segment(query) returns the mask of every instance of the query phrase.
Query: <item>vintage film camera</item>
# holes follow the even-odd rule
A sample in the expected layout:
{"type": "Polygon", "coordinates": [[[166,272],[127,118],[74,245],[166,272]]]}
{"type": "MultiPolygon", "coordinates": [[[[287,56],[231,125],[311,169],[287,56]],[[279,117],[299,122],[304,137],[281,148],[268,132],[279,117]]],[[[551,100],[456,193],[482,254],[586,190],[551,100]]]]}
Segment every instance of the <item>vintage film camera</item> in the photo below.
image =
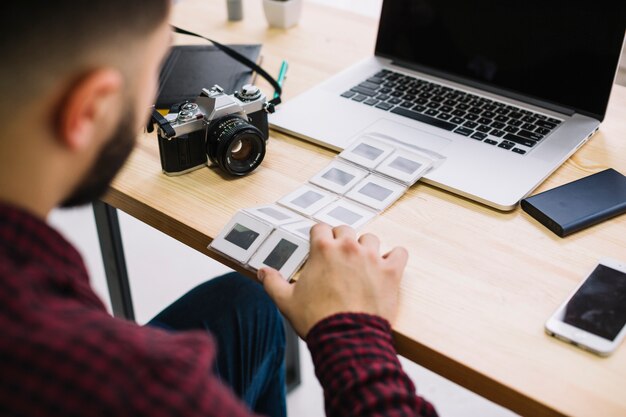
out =
{"type": "Polygon", "coordinates": [[[212,88],[203,90],[194,102],[187,102],[175,105],[165,117],[154,111],[152,121],[158,124],[157,134],[162,168],[164,173],[171,176],[183,174],[207,165],[207,159],[228,174],[235,176],[240,176],[250,173],[259,166],[265,155],[268,137],[268,113],[274,113],[274,104],[268,102],[266,96],[254,85],[244,85],[240,91],[228,96],[221,87],[216,85],[212,88]]]}

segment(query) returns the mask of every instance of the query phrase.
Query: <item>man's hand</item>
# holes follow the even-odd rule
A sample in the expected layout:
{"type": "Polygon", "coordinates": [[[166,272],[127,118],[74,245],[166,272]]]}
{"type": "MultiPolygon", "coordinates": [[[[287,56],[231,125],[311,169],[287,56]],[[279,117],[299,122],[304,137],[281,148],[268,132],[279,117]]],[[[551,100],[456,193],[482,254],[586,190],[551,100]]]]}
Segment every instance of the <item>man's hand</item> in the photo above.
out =
{"type": "Polygon", "coordinates": [[[405,249],[397,248],[384,255],[380,256],[380,240],[372,234],[364,234],[357,240],[355,230],[346,226],[333,228],[324,224],[318,224],[311,229],[311,250],[309,259],[302,271],[298,281],[293,285],[286,282],[279,272],[270,268],[262,268],[257,275],[268,293],[282,312],[289,320],[298,334],[304,338],[315,324],[325,318],[337,313],[348,312],[367,313],[383,317],[393,324],[397,311],[399,286],[408,256],[405,249]]]}

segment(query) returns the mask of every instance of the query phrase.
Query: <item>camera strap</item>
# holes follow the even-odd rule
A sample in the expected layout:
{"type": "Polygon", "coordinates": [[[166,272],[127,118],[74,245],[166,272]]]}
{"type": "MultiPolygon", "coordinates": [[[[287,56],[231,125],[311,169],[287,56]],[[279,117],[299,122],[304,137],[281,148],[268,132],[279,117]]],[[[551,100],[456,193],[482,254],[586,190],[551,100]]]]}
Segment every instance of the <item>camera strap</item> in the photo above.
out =
{"type": "Polygon", "coordinates": [[[151,134],[154,130],[154,123],[156,123],[163,131],[166,138],[170,138],[176,136],[176,132],[172,127],[169,121],[162,115],[161,115],[157,109],[153,108],[152,111],[151,118],[147,126],[147,132],[151,134]]]}
{"type": "Polygon", "coordinates": [[[271,84],[278,96],[270,101],[269,102],[275,105],[281,104],[281,99],[282,89],[278,82],[261,67],[249,59],[238,52],[227,46],[203,36],[175,26],[172,26],[174,32],[181,34],[200,38],[212,43],[216,47],[232,58],[251,69],[260,75],[271,84]]]}

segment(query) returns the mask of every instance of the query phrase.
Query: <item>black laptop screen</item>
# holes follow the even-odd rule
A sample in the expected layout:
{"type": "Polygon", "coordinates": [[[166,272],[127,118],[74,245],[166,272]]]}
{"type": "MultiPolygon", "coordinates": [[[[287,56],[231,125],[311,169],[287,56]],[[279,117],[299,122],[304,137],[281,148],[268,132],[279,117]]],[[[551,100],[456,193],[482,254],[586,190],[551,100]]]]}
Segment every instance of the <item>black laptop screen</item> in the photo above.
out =
{"type": "Polygon", "coordinates": [[[507,92],[546,101],[603,119],[619,59],[626,26],[626,0],[514,0],[384,0],[376,49],[378,55],[435,75],[442,75],[502,93],[507,92]]]}

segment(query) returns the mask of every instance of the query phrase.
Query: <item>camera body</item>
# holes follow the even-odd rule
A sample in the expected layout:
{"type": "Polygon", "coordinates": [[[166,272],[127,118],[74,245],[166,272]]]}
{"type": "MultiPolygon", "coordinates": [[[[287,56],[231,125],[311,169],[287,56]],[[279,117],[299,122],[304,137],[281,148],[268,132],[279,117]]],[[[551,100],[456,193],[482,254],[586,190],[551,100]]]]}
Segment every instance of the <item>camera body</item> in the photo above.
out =
{"type": "Polygon", "coordinates": [[[165,117],[157,120],[158,126],[157,134],[162,168],[164,173],[171,176],[184,174],[207,165],[208,161],[218,166],[227,173],[234,176],[245,175],[259,166],[265,155],[266,145],[269,135],[268,114],[274,112],[274,105],[268,102],[266,96],[254,85],[244,85],[240,91],[228,96],[221,87],[216,85],[212,88],[203,90],[194,102],[187,102],[175,105],[165,117]]]}

